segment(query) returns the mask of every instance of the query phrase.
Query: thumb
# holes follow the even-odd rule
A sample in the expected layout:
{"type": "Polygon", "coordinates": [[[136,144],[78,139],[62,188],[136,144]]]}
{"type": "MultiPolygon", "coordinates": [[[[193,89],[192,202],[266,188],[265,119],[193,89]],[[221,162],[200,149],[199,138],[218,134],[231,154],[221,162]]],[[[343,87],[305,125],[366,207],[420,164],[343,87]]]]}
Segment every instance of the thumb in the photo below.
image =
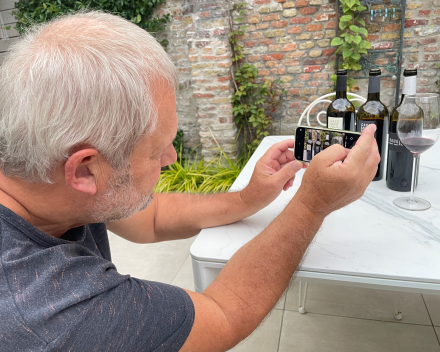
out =
{"type": "Polygon", "coordinates": [[[277,184],[281,184],[283,185],[288,181],[294,177],[297,172],[303,168],[303,164],[300,162],[296,160],[286,164],[277,172],[272,176],[274,180],[277,184]]]}

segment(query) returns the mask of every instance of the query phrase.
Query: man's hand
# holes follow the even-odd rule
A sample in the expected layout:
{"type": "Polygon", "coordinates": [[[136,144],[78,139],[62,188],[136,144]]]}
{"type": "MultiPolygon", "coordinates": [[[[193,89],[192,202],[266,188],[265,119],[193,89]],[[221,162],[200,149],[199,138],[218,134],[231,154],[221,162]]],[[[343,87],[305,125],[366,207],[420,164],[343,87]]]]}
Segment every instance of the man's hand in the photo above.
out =
{"type": "Polygon", "coordinates": [[[293,152],[289,148],[294,148],[294,140],[290,139],[273,145],[256,164],[255,168],[250,181],[247,187],[241,191],[241,197],[246,206],[259,210],[271,203],[279,195],[281,191],[289,189],[292,185],[296,174],[299,170],[307,165],[295,160],[293,152]]]}
{"type": "Polygon", "coordinates": [[[314,157],[303,177],[301,185],[295,198],[302,203],[317,216],[322,218],[334,211],[341,208],[358,199],[362,196],[366,188],[375,176],[380,159],[377,143],[374,137],[374,133],[376,129],[376,125],[369,125],[362,133],[355,146],[350,151],[339,145],[334,145],[314,157]]]}

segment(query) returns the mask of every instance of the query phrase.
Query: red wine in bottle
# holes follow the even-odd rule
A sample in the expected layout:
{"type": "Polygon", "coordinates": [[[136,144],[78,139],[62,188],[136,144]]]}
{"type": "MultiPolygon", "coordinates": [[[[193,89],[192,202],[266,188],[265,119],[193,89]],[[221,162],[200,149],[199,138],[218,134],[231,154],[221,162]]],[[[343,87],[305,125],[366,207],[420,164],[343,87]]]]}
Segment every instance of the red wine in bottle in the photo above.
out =
{"type": "Polygon", "coordinates": [[[335,99],[329,106],[327,112],[327,128],[339,130],[347,130],[356,131],[355,120],[355,108],[353,104],[347,99],[347,70],[337,70],[336,88],[336,92],[335,99]]]}
{"type": "Polygon", "coordinates": [[[376,128],[375,137],[378,145],[379,153],[381,156],[381,160],[379,164],[378,169],[373,181],[377,181],[383,179],[384,165],[383,156],[385,155],[388,131],[388,127],[389,113],[387,108],[380,100],[380,81],[381,69],[371,69],[369,72],[369,81],[367,101],[360,107],[357,113],[357,131],[362,132],[364,128],[371,124],[375,124],[376,128]]]}
{"type": "Polygon", "coordinates": [[[415,95],[416,91],[417,69],[406,69],[404,72],[403,88],[402,93],[402,98],[398,106],[395,107],[391,113],[389,127],[388,154],[386,177],[386,183],[388,188],[396,191],[407,192],[411,191],[413,160],[413,155],[402,144],[397,134],[397,123],[399,115],[399,111],[404,95],[415,95]]]}

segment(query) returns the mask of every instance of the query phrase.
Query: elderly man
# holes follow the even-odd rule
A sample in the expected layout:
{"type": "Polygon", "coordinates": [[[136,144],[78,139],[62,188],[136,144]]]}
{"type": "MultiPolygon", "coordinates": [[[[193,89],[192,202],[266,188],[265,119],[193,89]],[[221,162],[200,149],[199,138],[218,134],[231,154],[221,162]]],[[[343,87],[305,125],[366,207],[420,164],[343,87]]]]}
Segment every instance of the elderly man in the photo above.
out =
{"type": "Polygon", "coordinates": [[[148,33],[121,18],[96,11],[69,16],[31,30],[13,47],[0,70],[0,299],[0,351],[223,351],[228,350],[251,333],[274,306],[283,292],[309,244],[326,216],[360,197],[376,172],[379,156],[374,138],[374,127],[368,127],[351,152],[335,145],[315,157],[304,175],[301,187],[282,213],[259,235],[236,253],[211,285],[201,294],[163,284],[136,279],[118,273],[111,260],[106,228],[131,241],[141,243],[187,238],[195,235],[203,228],[232,223],[253,214],[273,201],[282,190],[289,188],[302,164],[293,160],[293,141],[287,141],[273,146],[257,164],[249,185],[240,192],[207,196],[176,194],[152,194],[162,167],[173,163],[177,158],[172,143],[177,127],[175,96],[177,73],[166,53],[148,33]]]}

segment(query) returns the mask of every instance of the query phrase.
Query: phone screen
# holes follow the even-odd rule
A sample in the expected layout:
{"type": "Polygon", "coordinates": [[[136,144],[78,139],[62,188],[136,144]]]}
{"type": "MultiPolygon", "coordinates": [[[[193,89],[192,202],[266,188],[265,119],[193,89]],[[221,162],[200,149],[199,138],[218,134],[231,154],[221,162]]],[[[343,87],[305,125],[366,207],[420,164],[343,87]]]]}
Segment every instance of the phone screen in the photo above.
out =
{"type": "Polygon", "coordinates": [[[339,144],[349,149],[353,147],[361,134],[356,132],[348,131],[340,131],[323,128],[317,128],[306,126],[297,126],[295,138],[295,158],[301,161],[310,162],[314,156],[334,144],[339,144]]]}

